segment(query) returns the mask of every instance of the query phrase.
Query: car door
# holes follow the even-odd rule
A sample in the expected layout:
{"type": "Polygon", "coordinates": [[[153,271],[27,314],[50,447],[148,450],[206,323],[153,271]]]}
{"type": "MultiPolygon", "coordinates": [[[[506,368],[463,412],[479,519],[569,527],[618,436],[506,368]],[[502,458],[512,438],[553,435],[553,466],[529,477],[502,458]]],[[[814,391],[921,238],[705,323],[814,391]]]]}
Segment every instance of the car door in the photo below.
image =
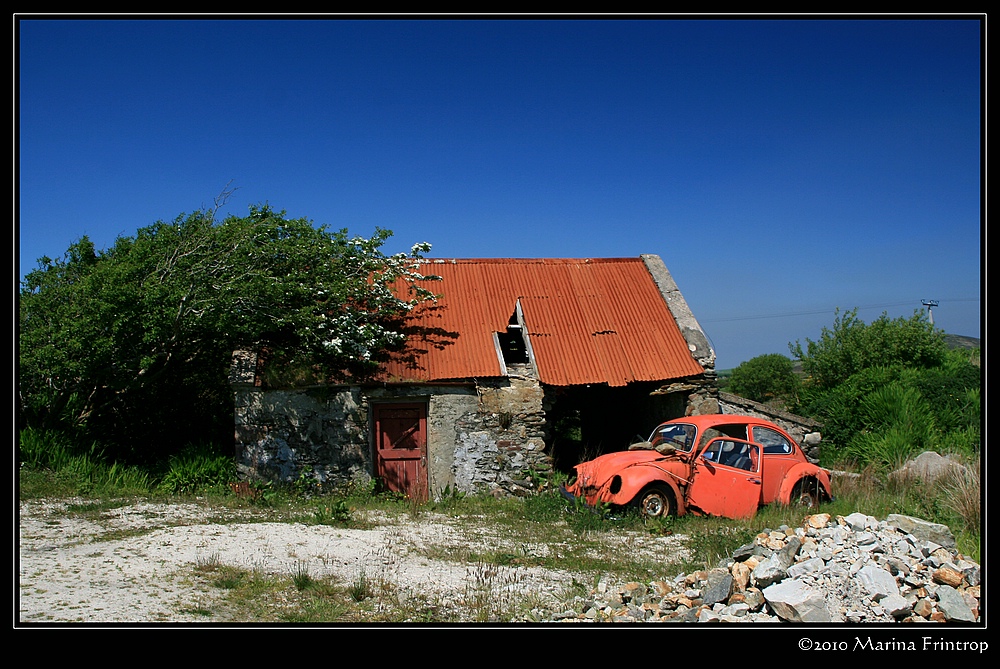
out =
{"type": "Polygon", "coordinates": [[[752,440],[762,445],[763,449],[763,459],[761,473],[763,483],[762,487],[761,504],[765,505],[774,502],[778,497],[780,486],[791,468],[803,462],[804,458],[792,438],[787,434],[766,426],[754,425],[752,429],[752,440]]]}
{"type": "Polygon", "coordinates": [[[709,515],[737,518],[753,517],[760,504],[762,479],[760,475],[761,459],[759,445],[745,440],[728,437],[719,437],[711,440],[692,462],[691,482],[687,490],[687,505],[709,515]]]}

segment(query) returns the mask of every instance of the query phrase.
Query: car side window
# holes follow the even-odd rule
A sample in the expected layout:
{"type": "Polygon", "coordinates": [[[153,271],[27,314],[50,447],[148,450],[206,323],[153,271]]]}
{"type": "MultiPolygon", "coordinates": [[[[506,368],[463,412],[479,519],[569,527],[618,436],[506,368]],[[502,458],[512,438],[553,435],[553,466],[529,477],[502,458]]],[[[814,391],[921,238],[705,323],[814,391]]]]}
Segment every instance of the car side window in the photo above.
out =
{"type": "Polygon", "coordinates": [[[717,439],[710,443],[702,455],[707,460],[722,465],[750,471],[755,471],[756,447],[746,442],[727,439],[717,439]]]}
{"type": "Polygon", "coordinates": [[[720,437],[729,437],[744,440],[748,440],[747,428],[746,424],[738,423],[734,424],[721,424],[714,427],[706,428],[699,437],[699,446],[703,446],[713,439],[720,437]]]}
{"type": "Polygon", "coordinates": [[[753,441],[764,445],[764,454],[789,454],[793,452],[793,448],[789,440],[779,433],[769,428],[761,426],[753,426],[753,441]]]}

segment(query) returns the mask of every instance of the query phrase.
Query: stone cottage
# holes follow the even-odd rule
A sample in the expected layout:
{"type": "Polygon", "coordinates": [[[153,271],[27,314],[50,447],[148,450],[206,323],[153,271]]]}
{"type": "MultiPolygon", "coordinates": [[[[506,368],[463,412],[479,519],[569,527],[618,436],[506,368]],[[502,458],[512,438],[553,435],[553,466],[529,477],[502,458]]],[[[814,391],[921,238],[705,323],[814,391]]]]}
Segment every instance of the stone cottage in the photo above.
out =
{"type": "Polygon", "coordinates": [[[436,304],[414,310],[407,323],[419,334],[409,337],[406,349],[385,365],[378,379],[365,383],[274,388],[263,382],[256,354],[237,351],[231,373],[236,403],[236,455],[241,474],[248,479],[299,480],[328,488],[351,482],[371,483],[420,499],[450,491],[524,495],[556,467],[566,472],[580,460],[642,440],[661,421],[686,415],[720,412],[715,384],[714,351],[660,257],[646,254],[637,258],[426,260],[420,271],[443,279],[428,286],[441,295],[436,304]]]}

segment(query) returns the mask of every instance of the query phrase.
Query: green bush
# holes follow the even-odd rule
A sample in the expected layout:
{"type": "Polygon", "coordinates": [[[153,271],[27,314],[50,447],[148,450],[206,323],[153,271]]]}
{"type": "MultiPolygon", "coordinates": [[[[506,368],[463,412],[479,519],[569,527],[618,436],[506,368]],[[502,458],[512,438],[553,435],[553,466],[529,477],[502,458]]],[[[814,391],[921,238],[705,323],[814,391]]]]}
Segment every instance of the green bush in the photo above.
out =
{"type": "Polygon", "coordinates": [[[192,445],[187,447],[178,454],[169,458],[168,469],[161,479],[157,487],[158,492],[166,494],[190,494],[202,489],[225,486],[236,479],[235,463],[231,457],[219,454],[207,445],[192,445]]]}
{"type": "Polygon", "coordinates": [[[792,354],[803,363],[803,369],[814,386],[824,389],[833,388],[855,374],[871,367],[900,365],[905,367],[924,368],[938,367],[946,361],[947,349],[943,332],[936,330],[923,312],[917,310],[911,318],[889,319],[885,313],[868,325],[857,317],[857,308],[842,314],[838,312],[832,329],[823,328],[819,341],[806,340],[806,347],[798,342],[789,345],[792,354]]]}
{"type": "Polygon", "coordinates": [[[945,432],[963,430],[972,425],[978,426],[980,421],[979,402],[981,383],[981,368],[971,363],[964,354],[953,352],[945,364],[939,367],[926,369],[908,369],[902,376],[903,382],[916,389],[927,402],[940,429],[945,432]]]}
{"type": "Polygon", "coordinates": [[[119,236],[109,248],[99,249],[85,236],[73,243],[61,258],[43,257],[18,285],[17,420],[25,426],[69,430],[101,442],[115,462],[148,466],[176,453],[178,445],[197,440],[219,441],[232,439],[232,394],[228,379],[233,350],[268,350],[273,370],[308,369],[322,378],[341,376],[355,380],[379,371],[379,364],[406,342],[399,323],[411,309],[434,299],[417,268],[429,244],[415,243],[409,253],[385,254],[381,248],[393,233],[380,228],[368,239],[318,226],[306,218],[291,219],[267,205],[251,206],[249,216],[216,220],[217,209],[233,192],[228,190],[216,202],[216,209],[203,210],[139,228],[133,236],[119,236]],[[407,285],[401,292],[390,287],[407,285]]]}
{"type": "MultiPolygon", "coordinates": [[[[894,349],[884,357],[888,364],[870,363],[832,386],[810,379],[804,384],[794,411],[822,422],[824,439],[823,460],[827,465],[850,459],[862,466],[870,463],[882,467],[899,464],[900,460],[926,450],[974,455],[980,450],[981,376],[977,351],[950,351],[939,358],[939,364],[928,365],[931,358],[894,349]]],[[[902,329],[916,328],[911,320],[896,325],[902,329]]],[[[879,357],[870,351],[865,359],[872,361],[879,357]]],[[[849,329],[856,329],[862,326],[852,325],[849,329]]]]}
{"type": "Polygon", "coordinates": [[[936,429],[933,414],[918,390],[896,382],[882,388],[877,389],[863,399],[859,408],[859,413],[866,427],[852,438],[847,447],[847,453],[853,460],[891,467],[902,464],[909,457],[935,446],[936,429]]]}
{"type": "Polygon", "coordinates": [[[823,423],[824,460],[838,456],[833,452],[847,446],[855,436],[868,428],[863,415],[859,410],[862,401],[872,392],[896,382],[902,373],[902,368],[880,366],[867,368],[853,375],[840,384],[829,389],[808,385],[803,389],[799,404],[794,408],[797,413],[815,418],[823,423]]]}
{"type": "Polygon", "coordinates": [[[728,381],[728,390],[743,397],[762,403],[780,399],[785,402],[795,402],[800,384],[799,377],[795,374],[793,361],[782,354],[766,354],[748,360],[733,369],[728,381]]]}

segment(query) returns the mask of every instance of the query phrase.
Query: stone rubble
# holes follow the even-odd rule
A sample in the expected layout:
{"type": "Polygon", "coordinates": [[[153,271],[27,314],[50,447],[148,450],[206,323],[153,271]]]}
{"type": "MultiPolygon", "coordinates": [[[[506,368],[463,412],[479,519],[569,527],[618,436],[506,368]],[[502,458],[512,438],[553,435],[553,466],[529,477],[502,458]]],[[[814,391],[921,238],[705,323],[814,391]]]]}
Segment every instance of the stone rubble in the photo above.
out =
{"type": "Polygon", "coordinates": [[[586,622],[878,623],[974,623],[979,621],[980,594],[980,566],[957,553],[953,535],[946,526],[894,513],[881,521],[859,512],[846,516],[810,515],[801,527],[762,531],[751,543],[741,547],[717,567],[646,584],[628,583],[613,589],[601,583],[589,597],[577,597],[571,609],[555,615],[535,611],[534,620],[586,622]]]}

